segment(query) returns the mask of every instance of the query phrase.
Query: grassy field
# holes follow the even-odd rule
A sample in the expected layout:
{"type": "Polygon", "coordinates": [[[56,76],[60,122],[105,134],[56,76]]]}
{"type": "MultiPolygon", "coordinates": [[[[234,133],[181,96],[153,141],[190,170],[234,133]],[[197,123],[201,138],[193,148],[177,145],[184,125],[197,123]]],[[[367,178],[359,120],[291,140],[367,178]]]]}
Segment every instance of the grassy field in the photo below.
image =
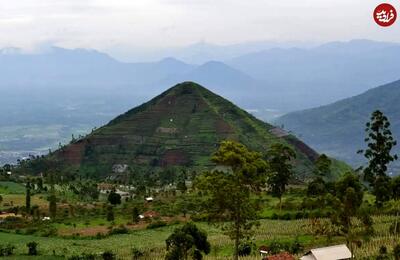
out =
{"type": "MultiPolygon", "coordinates": [[[[169,226],[150,230],[145,229],[132,231],[128,234],[120,235],[113,235],[102,239],[88,238],[81,238],[69,239],[57,237],[40,237],[28,235],[22,235],[7,233],[0,233],[0,241],[6,241],[16,246],[15,254],[23,255],[27,252],[26,243],[34,241],[39,244],[38,248],[41,255],[54,256],[66,256],[79,255],[83,253],[93,253],[98,254],[107,250],[112,251],[117,254],[119,259],[130,259],[131,255],[131,249],[135,247],[145,252],[148,258],[158,259],[163,258],[165,247],[165,240],[178,225],[169,226]]],[[[308,220],[293,220],[289,221],[269,220],[260,220],[260,225],[256,229],[254,236],[254,240],[258,246],[275,241],[283,242],[288,241],[293,241],[296,237],[305,246],[305,250],[318,246],[337,244],[343,242],[343,238],[336,237],[329,241],[326,237],[313,235],[313,231],[308,220]]],[[[360,259],[377,253],[381,245],[386,245],[390,249],[399,241],[400,237],[389,235],[389,225],[394,221],[393,217],[374,217],[375,223],[374,227],[376,232],[374,237],[368,241],[362,243],[361,247],[356,249],[356,257],[360,259]]],[[[201,228],[207,231],[213,249],[206,259],[230,258],[232,254],[232,242],[218,227],[209,225],[205,223],[197,223],[201,228]]]]}
{"type": "Polygon", "coordinates": [[[0,184],[0,194],[24,194],[25,192],[25,188],[22,184],[13,182],[1,181],[0,184]]]}
{"type": "MultiPolygon", "coordinates": [[[[3,199],[2,205],[3,203],[3,205],[18,206],[24,206],[26,202],[26,200],[25,195],[21,194],[5,194],[7,195],[2,195],[3,199]]],[[[46,196],[40,195],[35,195],[31,197],[31,201],[32,205],[37,205],[40,207],[47,207],[48,203],[48,202],[45,197],[46,196]]]]}

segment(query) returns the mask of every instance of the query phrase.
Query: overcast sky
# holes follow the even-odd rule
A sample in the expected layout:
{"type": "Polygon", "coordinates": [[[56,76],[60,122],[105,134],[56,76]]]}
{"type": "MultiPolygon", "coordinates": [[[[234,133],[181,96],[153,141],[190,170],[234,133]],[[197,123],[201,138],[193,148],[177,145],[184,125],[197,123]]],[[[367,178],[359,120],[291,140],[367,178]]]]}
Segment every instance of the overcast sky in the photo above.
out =
{"type": "MultiPolygon", "coordinates": [[[[9,47],[34,48],[38,46],[54,45],[71,48],[81,47],[108,50],[115,48],[134,49],[150,49],[163,47],[182,46],[201,41],[218,44],[227,44],[261,40],[326,42],[336,40],[347,40],[359,38],[400,42],[400,19],[390,28],[379,27],[373,22],[372,13],[374,9],[382,0],[211,0],[0,0],[0,48],[9,47]]],[[[400,1],[384,0],[395,5],[400,14],[400,1]]]]}

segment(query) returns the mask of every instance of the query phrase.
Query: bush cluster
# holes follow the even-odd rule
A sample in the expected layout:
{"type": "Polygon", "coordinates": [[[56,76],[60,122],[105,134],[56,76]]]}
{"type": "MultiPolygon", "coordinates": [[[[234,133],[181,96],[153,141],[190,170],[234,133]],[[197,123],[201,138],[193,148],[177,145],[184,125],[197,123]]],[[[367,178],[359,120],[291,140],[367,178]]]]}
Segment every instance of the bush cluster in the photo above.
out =
{"type": "Polygon", "coordinates": [[[108,234],[110,235],[121,234],[128,234],[129,232],[129,230],[124,226],[122,225],[116,228],[111,229],[108,234]]]}
{"type": "Polygon", "coordinates": [[[153,222],[148,225],[147,228],[148,229],[153,229],[162,227],[167,226],[167,223],[165,221],[159,220],[154,222],[153,222]]]}
{"type": "Polygon", "coordinates": [[[325,218],[330,216],[332,212],[320,210],[315,210],[313,211],[304,211],[292,212],[288,212],[281,214],[273,213],[269,219],[276,220],[294,220],[312,218],[325,218]]]}
{"type": "Polygon", "coordinates": [[[294,241],[286,242],[282,242],[274,241],[269,244],[270,253],[273,254],[277,254],[284,251],[292,254],[296,254],[302,251],[304,247],[303,246],[298,240],[297,237],[294,241]]]}
{"type": "Polygon", "coordinates": [[[9,256],[13,255],[13,252],[15,248],[15,246],[10,244],[5,245],[1,245],[0,243],[0,256],[9,256]]]}

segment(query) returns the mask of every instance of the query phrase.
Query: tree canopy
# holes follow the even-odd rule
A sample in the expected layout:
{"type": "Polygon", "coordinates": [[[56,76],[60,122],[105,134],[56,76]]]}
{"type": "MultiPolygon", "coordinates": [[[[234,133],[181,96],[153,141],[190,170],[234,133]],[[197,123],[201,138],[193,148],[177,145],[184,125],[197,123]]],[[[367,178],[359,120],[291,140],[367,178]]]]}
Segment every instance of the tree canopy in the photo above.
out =
{"type": "Polygon", "coordinates": [[[202,253],[208,254],[210,251],[210,244],[207,240],[207,234],[203,231],[197,228],[196,224],[190,223],[186,223],[183,227],[175,229],[173,233],[167,238],[166,243],[167,251],[166,259],[169,260],[184,259],[188,259],[190,255],[192,259],[202,259],[202,253]]]}
{"type": "Polygon", "coordinates": [[[238,249],[241,239],[245,238],[249,233],[253,224],[252,220],[256,218],[259,207],[258,203],[252,198],[252,194],[258,193],[265,185],[267,170],[267,164],[262,158],[260,153],[248,150],[244,145],[233,141],[224,141],[211,159],[218,165],[225,166],[227,170],[222,170],[203,173],[199,178],[197,187],[206,194],[207,202],[205,206],[211,220],[224,221],[229,221],[226,227],[227,233],[235,242],[234,253],[235,258],[238,259],[238,249]]]}
{"type": "Polygon", "coordinates": [[[390,195],[388,195],[388,189],[390,181],[389,177],[387,175],[388,165],[397,159],[397,155],[392,155],[391,150],[397,143],[394,139],[391,132],[389,120],[381,111],[377,110],[371,114],[370,122],[366,123],[366,129],[365,129],[367,136],[364,141],[367,143],[367,150],[358,152],[365,154],[364,155],[368,161],[368,165],[364,170],[364,178],[373,188],[373,192],[376,197],[376,204],[380,207],[382,203],[390,199],[390,195]]]}
{"type": "Polygon", "coordinates": [[[269,169],[269,173],[267,181],[271,194],[275,197],[279,198],[280,202],[280,209],[282,204],[281,202],[282,196],[286,190],[286,186],[288,185],[293,173],[292,159],[296,158],[295,152],[289,147],[279,143],[272,145],[270,149],[267,152],[267,158],[269,169]]]}

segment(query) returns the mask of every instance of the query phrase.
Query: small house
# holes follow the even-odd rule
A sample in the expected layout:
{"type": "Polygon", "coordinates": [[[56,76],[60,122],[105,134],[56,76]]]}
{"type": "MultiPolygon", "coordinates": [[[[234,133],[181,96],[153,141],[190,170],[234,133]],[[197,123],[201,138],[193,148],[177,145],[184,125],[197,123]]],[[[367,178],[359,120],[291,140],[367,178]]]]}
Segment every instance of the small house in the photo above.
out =
{"type": "Polygon", "coordinates": [[[106,183],[100,183],[97,185],[99,192],[100,190],[100,193],[106,194],[111,192],[111,191],[115,189],[115,185],[114,184],[106,183]]]}
{"type": "Polygon", "coordinates": [[[20,218],[23,216],[19,215],[18,215],[14,213],[0,212],[0,220],[3,220],[9,217],[15,217],[20,218]]]}
{"type": "Polygon", "coordinates": [[[152,197],[149,197],[145,198],[146,202],[153,202],[154,198],[152,197]]]}
{"type": "Polygon", "coordinates": [[[300,258],[302,260],[335,260],[350,259],[352,256],[352,254],[346,245],[343,244],[321,248],[313,249],[300,258]]]}

